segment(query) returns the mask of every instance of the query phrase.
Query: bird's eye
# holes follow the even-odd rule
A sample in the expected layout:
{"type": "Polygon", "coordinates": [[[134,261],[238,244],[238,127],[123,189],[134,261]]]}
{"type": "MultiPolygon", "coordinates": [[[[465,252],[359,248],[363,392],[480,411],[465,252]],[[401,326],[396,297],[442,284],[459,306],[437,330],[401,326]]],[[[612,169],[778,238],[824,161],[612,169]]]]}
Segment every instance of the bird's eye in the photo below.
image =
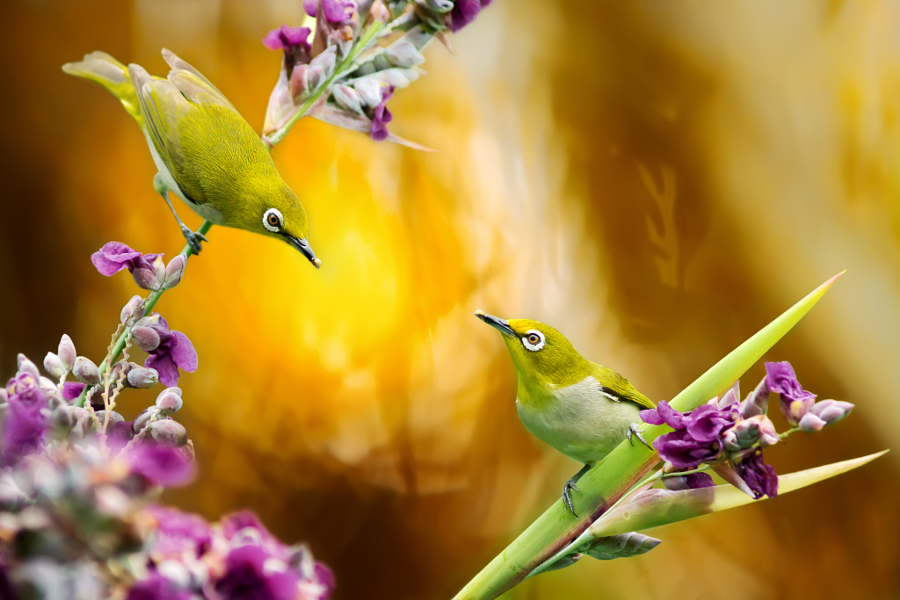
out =
{"type": "Polygon", "coordinates": [[[266,229],[271,232],[276,233],[280,232],[283,226],[283,217],[279,210],[275,208],[270,208],[263,214],[263,224],[266,229]]]}
{"type": "Polygon", "coordinates": [[[545,337],[540,331],[532,330],[526,333],[521,339],[526,349],[535,352],[541,350],[545,344],[545,337]]]}

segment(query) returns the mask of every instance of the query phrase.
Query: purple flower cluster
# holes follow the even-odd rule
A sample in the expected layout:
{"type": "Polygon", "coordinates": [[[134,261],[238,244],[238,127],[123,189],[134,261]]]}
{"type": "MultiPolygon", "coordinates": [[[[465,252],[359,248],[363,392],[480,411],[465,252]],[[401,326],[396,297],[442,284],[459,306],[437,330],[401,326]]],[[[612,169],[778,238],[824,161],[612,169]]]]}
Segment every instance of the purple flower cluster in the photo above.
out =
{"type": "MultiPolygon", "coordinates": [[[[156,313],[144,317],[142,299],[131,299],[120,315],[130,340],[151,354],[143,366],[123,360],[109,366],[105,360],[100,366],[77,354],[71,339],[63,335],[57,353],[49,352],[43,362],[47,377],[26,357],[19,355],[17,372],[0,393],[0,514],[4,535],[0,543],[0,597],[58,597],[61,590],[76,589],[85,597],[115,597],[130,600],[241,600],[245,599],[326,600],[334,588],[334,579],[327,567],[315,561],[305,546],[287,547],[275,538],[252,513],[235,513],[212,525],[198,516],[150,504],[160,487],[186,486],[195,476],[194,448],[184,427],[171,417],[183,407],[182,389],[173,386],[162,389],[154,404],[129,421],[114,408],[124,388],[145,388],[177,382],[179,368],[193,371],[198,361],[191,343],[156,313]],[[8,539],[28,540],[27,544],[7,544],[8,539]]],[[[144,269],[144,255],[109,249],[94,256],[101,270],[144,269]]]]}
{"type": "MultiPolygon", "coordinates": [[[[829,400],[815,404],[815,395],[803,390],[790,364],[786,362],[765,363],[766,376],[757,388],[741,403],[738,383],[720,399],[715,399],[687,413],[678,412],[663,400],[656,409],[641,411],[643,422],[654,425],[667,425],[675,431],[659,436],[654,442],[654,447],[674,471],[693,470],[704,464],[712,465],[718,474],[756,498],[777,495],[778,479],[774,469],[763,462],[762,449],[778,442],[780,438],[773,424],[766,415],[769,393],[779,393],[782,414],[790,425],[807,432],[817,431],[829,424],[837,422],[849,413],[854,405],[829,400]]],[[[711,478],[703,472],[681,478],[672,484],[677,487],[705,487],[712,484],[711,478]]]]}
{"type": "Polygon", "coordinates": [[[148,575],[130,588],[128,598],[159,600],[171,598],[214,598],[218,600],[327,600],[335,587],[334,578],[327,566],[315,560],[305,546],[287,547],[275,538],[252,513],[244,511],[226,516],[217,524],[210,525],[199,516],[164,507],[152,506],[144,510],[142,537],[153,541],[148,550],[148,575]]]}
{"type": "Polygon", "coordinates": [[[386,127],[393,117],[386,104],[396,90],[407,86],[423,73],[418,67],[425,60],[422,51],[439,34],[448,31],[456,32],[472,22],[492,0],[417,0],[415,10],[404,10],[407,4],[375,0],[304,0],[303,4],[306,14],[316,18],[315,32],[303,27],[282,26],[269,32],[261,42],[270,50],[283,52],[283,62],[278,81],[271,94],[263,130],[266,136],[274,134],[290,122],[301,106],[313,97],[316,101],[306,104],[305,114],[338,126],[366,133],[375,141],[390,141],[422,149],[418,145],[391,134],[386,127]],[[361,37],[373,40],[364,34],[377,24],[385,24],[388,31],[407,32],[384,47],[371,47],[362,57],[358,54],[361,37]],[[340,70],[352,54],[356,59],[350,68],[340,70]]]}
{"type": "Polygon", "coordinates": [[[138,320],[132,330],[136,345],[149,354],[144,363],[144,367],[155,369],[158,373],[159,381],[169,387],[177,385],[179,378],[179,368],[187,372],[194,372],[198,367],[198,357],[191,341],[180,331],[170,330],[167,321],[157,312],[138,320]]]}
{"type": "Polygon", "coordinates": [[[186,264],[186,259],[184,255],[177,255],[167,266],[162,259],[163,254],[148,254],[144,255],[119,242],[109,242],[91,256],[91,260],[97,270],[103,275],[108,277],[124,269],[128,269],[137,285],[142,289],[154,291],[171,288],[179,283],[183,275],[186,264]]]}

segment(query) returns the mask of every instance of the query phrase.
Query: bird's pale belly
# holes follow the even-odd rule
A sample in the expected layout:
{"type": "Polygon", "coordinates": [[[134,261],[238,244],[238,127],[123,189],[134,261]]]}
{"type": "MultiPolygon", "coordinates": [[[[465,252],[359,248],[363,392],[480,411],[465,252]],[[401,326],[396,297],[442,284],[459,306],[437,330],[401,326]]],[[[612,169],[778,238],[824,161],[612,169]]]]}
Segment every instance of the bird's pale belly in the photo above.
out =
{"type": "Polygon", "coordinates": [[[601,386],[592,376],[578,383],[567,387],[547,387],[545,398],[517,399],[517,406],[519,417],[529,432],[575,460],[585,463],[601,460],[624,439],[631,423],[641,423],[637,404],[626,401],[614,402],[600,392],[601,386]]]}

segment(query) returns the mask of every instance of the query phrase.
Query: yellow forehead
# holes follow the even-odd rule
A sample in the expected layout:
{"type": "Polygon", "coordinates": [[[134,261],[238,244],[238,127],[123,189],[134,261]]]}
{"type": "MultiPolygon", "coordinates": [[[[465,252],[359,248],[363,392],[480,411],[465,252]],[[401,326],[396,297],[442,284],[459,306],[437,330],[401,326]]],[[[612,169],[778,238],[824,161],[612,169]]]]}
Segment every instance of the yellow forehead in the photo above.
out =
{"type": "Polygon", "coordinates": [[[508,322],[513,331],[519,336],[525,335],[528,331],[537,330],[546,335],[553,333],[558,333],[553,328],[543,323],[534,320],[526,319],[510,319],[508,322]]]}

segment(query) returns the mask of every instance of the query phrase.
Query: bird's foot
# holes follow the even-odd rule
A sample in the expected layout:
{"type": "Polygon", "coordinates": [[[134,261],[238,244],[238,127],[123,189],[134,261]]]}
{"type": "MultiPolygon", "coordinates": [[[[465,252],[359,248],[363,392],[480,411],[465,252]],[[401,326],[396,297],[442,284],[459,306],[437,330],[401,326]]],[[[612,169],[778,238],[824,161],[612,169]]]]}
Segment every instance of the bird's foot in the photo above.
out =
{"type": "Polygon", "coordinates": [[[634,444],[633,438],[637,437],[644,445],[652,450],[652,446],[647,442],[641,434],[640,427],[636,424],[632,423],[626,432],[626,436],[630,444],[633,446],[634,444]]]}
{"type": "Polygon", "coordinates": [[[201,242],[208,242],[207,238],[201,233],[192,231],[186,226],[182,225],[181,230],[185,238],[195,254],[199,254],[202,248],[201,246],[201,242]]]}
{"type": "Polygon", "coordinates": [[[580,492],[576,485],[576,478],[573,477],[567,480],[564,485],[562,493],[562,499],[567,509],[576,517],[579,517],[575,510],[571,497],[571,491],[580,492]]]}

